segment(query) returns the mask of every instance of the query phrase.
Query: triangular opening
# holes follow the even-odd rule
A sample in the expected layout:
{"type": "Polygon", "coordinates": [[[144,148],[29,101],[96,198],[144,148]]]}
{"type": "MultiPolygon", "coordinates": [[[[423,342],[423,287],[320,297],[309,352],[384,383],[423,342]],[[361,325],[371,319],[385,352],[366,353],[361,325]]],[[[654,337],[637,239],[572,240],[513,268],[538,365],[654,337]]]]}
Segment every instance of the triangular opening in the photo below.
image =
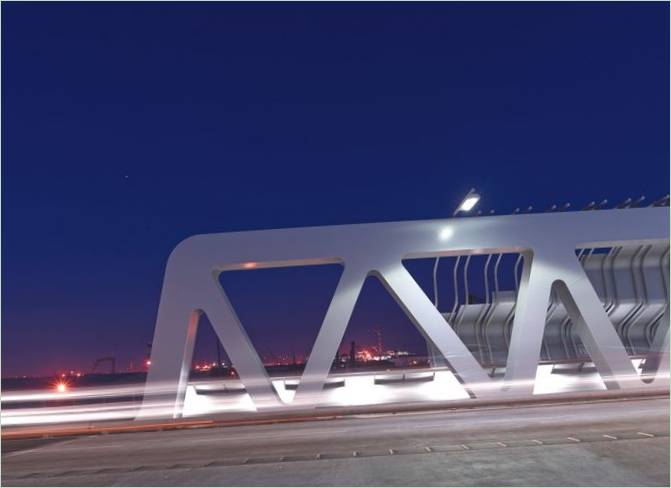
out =
{"type": "Polygon", "coordinates": [[[224,346],[219,340],[206,314],[201,313],[199,317],[189,376],[185,394],[182,415],[188,417],[235,411],[254,411],[255,407],[229,357],[224,346]]]}
{"type": "Polygon", "coordinates": [[[661,361],[665,365],[664,357],[667,343],[668,319],[663,317],[668,312],[669,254],[668,242],[643,245],[616,246],[604,248],[583,248],[575,251],[611,322],[639,375],[644,382],[653,381],[661,361]]]}
{"type": "Polygon", "coordinates": [[[235,371],[227,354],[223,346],[219,340],[206,314],[201,314],[198,326],[192,358],[190,380],[193,381],[222,377],[226,378],[236,375],[235,371]]]}
{"type": "MultiPolygon", "coordinates": [[[[640,380],[647,383],[654,379],[660,362],[664,355],[668,322],[663,316],[668,306],[668,246],[664,244],[650,245],[576,249],[575,253],[603,307],[606,314],[640,380]]],[[[559,282],[552,289],[536,385],[536,392],[565,391],[575,391],[606,388],[574,326],[557,294],[559,282]],[[564,381],[558,381],[558,375],[563,375],[564,381]]]]}
{"type": "Polygon", "coordinates": [[[257,353],[280,399],[289,404],[295,394],[295,386],[303,372],[343,270],[342,264],[315,265],[236,270],[221,273],[219,280],[253,347],[257,353]]]}
{"type": "MultiPolygon", "coordinates": [[[[343,269],[339,264],[303,266],[237,270],[224,272],[219,275],[219,281],[232,309],[253,349],[253,353],[257,354],[279,400],[289,404],[295,392],[284,388],[285,383],[297,380],[302,373],[343,269]]],[[[206,312],[199,315],[183,412],[184,417],[230,411],[253,411],[258,408],[244,383],[248,377],[241,378],[227,351],[228,344],[221,343],[206,312]]],[[[255,392],[265,379],[252,376],[255,392]]]]}
{"type": "Polygon", "coordinates": [[[552,286],[544,330],[541,352],[535,380],[533,394],[540,394],[606,390],[606,386],[582,340],[569,314],[562,298],[561,287],[566,287],[560,282],[555,282],[552,286]]]}
{"type": "Polygon", "coordinates": [[[435,400],[466,399],[470,397],[447,367],[434,369],[429,362],[427,340],[387,290],[381,279],[374,275],[369,275],[365,280],[335,357],[320,405],[340,406],[435,400]]]}
{"type": "MultiPolygon", "coordinates": [[[[502,377],[505,369],[519,285],[524,262],[523,256],[518,253],[498,253],[493,254],[446,256],[437,261],[437,257],[405,259],[402,263],[430,300],[437,308],[481,366],[487,369],[491,377],[502,377]]],[[[445,365],[445,361],[437,350],[432,351],[434,359],[433,363],[445,365]]]]}

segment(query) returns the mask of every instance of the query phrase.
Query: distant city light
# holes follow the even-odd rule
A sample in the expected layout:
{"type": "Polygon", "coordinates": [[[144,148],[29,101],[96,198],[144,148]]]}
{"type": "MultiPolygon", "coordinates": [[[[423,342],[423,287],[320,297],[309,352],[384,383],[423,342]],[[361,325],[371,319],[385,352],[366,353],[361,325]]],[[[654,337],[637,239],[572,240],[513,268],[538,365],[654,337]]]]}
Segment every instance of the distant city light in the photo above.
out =
{"type": "Polygon", "coordinates": [[[145,361],[146,366],[150,366],[151,364],[151,359],[150,361],[149,359],[145,361]]]}
{"type": "Polygon", "coordinates": [[[251,269],[256,267],[257,265],[257,263],[253,262],[247,262],[243,264],[243,268],[247,269],[251,269]]]}
{"type": "Polygon", "coordinates": [[[57,392],[62,393],[64,393],[67,389],[67,384],[63,382],[59,382],[56,386],[56,388],[57,392]]]}

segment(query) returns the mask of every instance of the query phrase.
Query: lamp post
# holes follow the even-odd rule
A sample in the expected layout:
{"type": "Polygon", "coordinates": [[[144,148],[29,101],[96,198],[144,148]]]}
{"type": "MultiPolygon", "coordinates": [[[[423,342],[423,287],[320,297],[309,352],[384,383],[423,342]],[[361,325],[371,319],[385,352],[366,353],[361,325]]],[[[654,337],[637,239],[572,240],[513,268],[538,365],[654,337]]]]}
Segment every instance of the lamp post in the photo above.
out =
{"type": "MultiPolygon", "coordinates": [[[[474,188],[471,188],[453,212],[452,217],[456,217],[460,213],[466,213],[471,211],[478,203],[481,197],[474,188]]],[[[434,306],[438,308],[439,297],[438,290],[437,274],[440,256],[437,256],[433,269],[434,306]]],[[[430,359],[430,365],[435,365],[444,364],[444,361],[440,360],[440,355],[433,345],[427,341],[427,347],[430,359]]],[[[458,266],[459,262],[459,258],[458,256],[456,265],[458,266]]]]}

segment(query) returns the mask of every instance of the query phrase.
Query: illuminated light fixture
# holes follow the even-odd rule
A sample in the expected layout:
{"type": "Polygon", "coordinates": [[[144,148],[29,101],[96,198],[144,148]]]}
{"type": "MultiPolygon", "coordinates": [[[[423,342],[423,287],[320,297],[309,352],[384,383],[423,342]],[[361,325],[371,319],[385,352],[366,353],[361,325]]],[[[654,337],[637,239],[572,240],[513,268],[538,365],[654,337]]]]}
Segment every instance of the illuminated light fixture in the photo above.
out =
{"type": "Polygon", "coordinates": [[[147,361],[145,362],[146,366],[150,366],[151,364],[151,360],[147,359],[149,360],[145,360],[147,361]]]}
{"type": "Polygon", "coordinates": [[[462,201],[455,211],[454,210],[453,216],[455,216],[460,212],[468,212],[473,209],[480,199],[480,196],[473,187],[467,194],[462,201]]]}
{"type": "Polygon", "coordinates": [[[466,212],[470,211],[475,205],[478,201],[479,197],[475,196],[471,196],[463,201],[460,207],[460,210],[466,212]]]}
{"type": "Polygon", "coordinates": [[[67,384],[63,382],[59,382],[56,386],[56,388],[57,392],[62,393],[64,393],[67,389],[67,384]]]}
{"type": "Polygon", "coordinates": [[[439,238],[442,240],[447,240],[451,238],[453,236],[454,232],[452,228],[450,227],[445,227],[445,228],[441,230],[439,234],[439,238]]]}

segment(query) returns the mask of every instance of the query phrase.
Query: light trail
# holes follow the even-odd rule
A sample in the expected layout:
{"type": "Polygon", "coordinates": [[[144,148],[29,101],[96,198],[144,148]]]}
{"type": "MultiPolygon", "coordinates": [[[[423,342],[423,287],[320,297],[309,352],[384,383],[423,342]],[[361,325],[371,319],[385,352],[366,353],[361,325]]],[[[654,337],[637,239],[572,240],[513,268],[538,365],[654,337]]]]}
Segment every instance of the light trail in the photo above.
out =
{"type": "MultiPolygon", "coordinates": [[[[37,390],[3,393],[2,401],[1,423],[3,427],[12,427],[118,421],[131,421],[137,416],[144,394],[158,399],[165,391],[160,387],[148,391],[142,383],[109,387],[69,387],[66,392],[37,390]]],[[[339,381],[338,386],[323,391],[318,403],[321,409],[344,409],[356,407],[394,405],[447,405],[451,402],[470,401],[470,396],[451,372],[445,369],[354,373],[343,375],[333,375],[331,379],[339,381]],[[406,377],[422,380],[402,382],[398,379],[406,377]]],[[[209,416],[235,414],[252,418],[259,412],[238,380],[225,380],[192,382],[187,386],[182,418],[203,418],[209,416]]],[[[534,387],[534,399],[553,394],[576,394],[603,391],[607,389],[597,372],[574,374],[552,374],[552,365],[539,365],[534,387]]],[[[292,403],[300,377],[271,378],[273,385],[282,403],[279,407],[263,409],[263,413],[289,413],[297,407],[292,403]]],[[[172,418],[174,410],[174,403],[157,400],[145,404],[152,418],[172,418]]],[[[500,391],[504,384],[502,379],[489,384],[492,394],[500,391]]],[[[640,376],[634,375],[630,378],[617,377],[620,382],[635,381],[640,383],[640,376]]],[[[633,360],[634,366],[641,360],[633,360]]]]}

